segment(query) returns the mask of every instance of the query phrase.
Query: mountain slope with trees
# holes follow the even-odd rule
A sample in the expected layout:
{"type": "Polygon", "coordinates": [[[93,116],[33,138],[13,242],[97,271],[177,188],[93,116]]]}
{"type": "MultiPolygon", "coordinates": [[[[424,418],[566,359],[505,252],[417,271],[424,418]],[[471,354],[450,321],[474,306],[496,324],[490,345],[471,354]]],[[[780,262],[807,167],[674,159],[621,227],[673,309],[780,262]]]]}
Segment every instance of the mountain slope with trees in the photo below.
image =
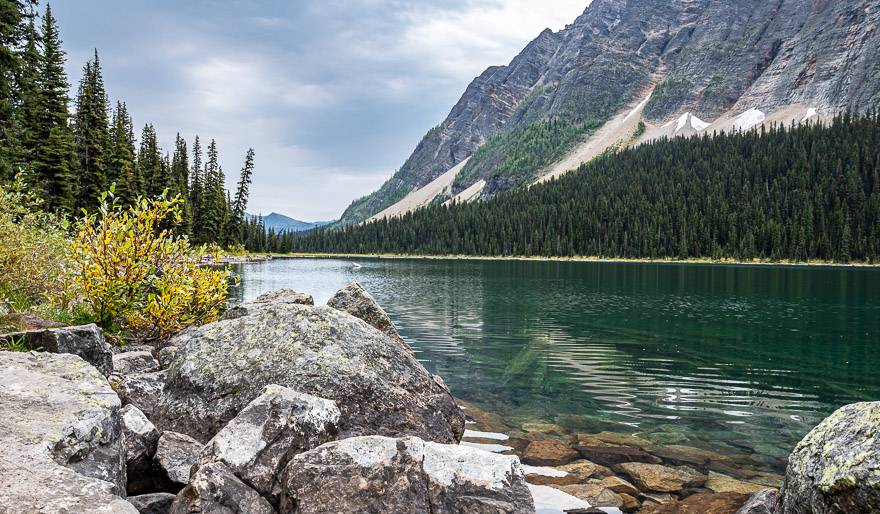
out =
{"type": "Polygon", "coordinates": [[[845,111],[864,112],[880,103],[880,75],[875,64],[880,61],[880,0],[844,0],[836,2],[743,0],[735,2],[723,0],[594,0],[579,18],[559,32],[545,30],[506,66],[492,66],[471,83],[445,120],[426,134],[409,159],[377,192],[353,202],[341,217],[341,224],[359,223],[422,187],[468,157],[472,157],[457,178],[450,194],[455,195],[482,179],[487,183],[480,196],[485,199],[507,190],[527,187],[548,167],[622,109],[654,92],[643,111],[645,122],[661,124],[688,112],[709,121],[731,111],[740,113],[756,107],[769,114],[796,104],[829,115],[845,111]]]}
{"type": "Polygon", "coordinates": [[[527,190],[504,193],[487,202],[431,206],[402,217],[333,230],[317,229],[294,239],[291,250],[304,252],[503,256],[592,256],[610,258],[721,258],[801,261],[876,262],[880,257],[880,115],[872,114],[864,117],[838,116],[829,125],[815,124],[742,133],[660,140],[599,158],[570,174],[527,190]]]}

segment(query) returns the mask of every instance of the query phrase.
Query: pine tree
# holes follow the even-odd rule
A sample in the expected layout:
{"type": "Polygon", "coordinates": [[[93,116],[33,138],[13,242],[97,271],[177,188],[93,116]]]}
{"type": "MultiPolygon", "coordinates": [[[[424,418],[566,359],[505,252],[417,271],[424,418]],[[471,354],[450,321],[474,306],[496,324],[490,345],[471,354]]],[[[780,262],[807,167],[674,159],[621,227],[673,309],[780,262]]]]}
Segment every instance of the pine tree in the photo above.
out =
{"type": "Polygon", "coordinates": [[[73,135],[68,124],[69,113],[67,109],[69,84],[64,70],[65,54],[61,47],[61,42],[56,21],[48,4],[43,18],[42,31],[43,51],[40,64],[39,131],[35,138],[39,142],[32,165],[37,188],[43,192],[46,197],[46,204],[49,209],[71,212],[74,204],[75,178],[74,170],[75,158],[73,135]]]}
{"type": "Polygon", "coordinates": [[[110,139],[108,123],[108,102],[97,50],[95,50],[94,59],[85,64],[76,100],[76,114],[74,118],[74,130],[79,176],[79,191],[77,195],[77,204],[80,209],[89,209],[96,205],[98,196],[108,188],[108,164],[110,151],[110,139]]]}
{"type": "Polygon", "coordinates": [[[203,242],[223,242],[223,231],[226,221],[228,208],[225,191],[225,179],[222,169],[219,164],[216,140],[211,140],[208,149],[203,179],[203,191],[201,229],[199,240],[203,242]]]}
{"type": "Polygon", "coordinates": [[[39,142],[37,136],[40,130],[40,65],[41,61],[40,42],[40,37],[36,27],[35,16],[30,16],[25,33],[25,43],[21,53],[21,67],[17,76],[17,94],[18,100],[16,112],[16,130],[19,147],[16,158],[19,163],[30,163],[33,159],[39,142]]]}
{"type": "Polygon", "coordinates": [[[0,179],[7,179],[12,176],[20,150],[19,133],[15,108],[18,102],[16,85],[17,77],[23,70],[22,65],[22,57],[17,50],[23,38],[25,25],[23,23],[28,16],[26,8],[35,3],[31,1],[13,0],[0,0],[0,179]]]}
{"type": "Polygon", "coordinates": [[[255,154],[252,148],[247,151],[245,162],[241,172],[234,199],[231,203],[229,221],[226,233],[228,238],[231,243],[243,243],[244,232],[245,213],[249,195],[249,188],[252,181],[255,154]]]}
{"type": "Polygon", "coordinates": [[[198,135],[196,135],[193,145],[192,155],[193,159],[190,176],[189,193],[189,201],[192,221],[190,230],[190,234],[194,239],[198,240],[198,236],[202,233],[202,221],[203,217],[202,212],[203,181],[202,174],[202,152],[200,140],[198,135]]]}
{"type": "Polygon", "coordinates": [[[157,139],[156,131],[152,124],[146,124],[143,128],[137,160],[137,165],[141,189],[141,193],[148,198],[154,198],[160,195],[168,186],[168,181],[163,164],[163,160],[157,139]]]}
{"type": "Polygon", "coordinates": [[[111,142],[111,151],[108,171],[109,181],[116,184],[116,196],[125,204],[132,203],[140,193],[138,186],[138,179],[136,174],[135,151],[135,144],[133,134],[133,125],[126,106],[123,102],[118,102],[113,114],[112,126],[110,134],[111,142]]]}
{"type": "Polygon", "coordinates": [[[184,221],[179,227],[181,233],[186,234],[190,232],[192,224],[192,213],[189,198],[188,186],[189,180],[189,161],[186,141],[178,133],[175,142],[175,150],[171,162],[170,171],[171,191],[173,195],[177,196],[183,200],[182,208],[184,221]]]}

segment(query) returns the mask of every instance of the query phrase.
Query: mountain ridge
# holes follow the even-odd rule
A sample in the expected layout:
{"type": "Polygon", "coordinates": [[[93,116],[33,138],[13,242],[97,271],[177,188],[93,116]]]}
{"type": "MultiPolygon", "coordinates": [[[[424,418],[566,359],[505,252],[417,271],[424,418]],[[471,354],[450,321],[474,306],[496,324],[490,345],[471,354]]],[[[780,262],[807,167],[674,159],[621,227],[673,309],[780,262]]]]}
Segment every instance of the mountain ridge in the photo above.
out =
{"type": "Polygon", "coordinates": [[[561,159],[631,104],[642,100],[645,90],[652,91],[639,117],[652,128],[686,113],[709,122],[759,107],[769,120],[788,121],[772,114],[798,104],[828,115],[845,110],[864,111],[880,102],[880,8],[880,1],[779,0],[770,3],[753,0],[731,3],[718,0],[596,0],[571,24],[557,32],[544,30],[506,66],[491,66],[473,80],[445,120],[426,134],[406,163],[379,190],[352,203],[341,218],[343,224],[357,223],[393,205],[470,157],[448,192],[451,198],[481,181],[486,183],[477,197],[485,199],[510,189],[524,187],[540,178],[553,162],[561,159]]]}
{"type": "Polygon", "coordinates": [[[273,212],[266,216],[250,214],[245,215],[250,218],[261,217],[266,230],[273,229],[276,233],[288,231],[297,232],[309,230],[334,223],[336,221],[322,221],[310,222],[298,220],[279,213],[273,212]]]}

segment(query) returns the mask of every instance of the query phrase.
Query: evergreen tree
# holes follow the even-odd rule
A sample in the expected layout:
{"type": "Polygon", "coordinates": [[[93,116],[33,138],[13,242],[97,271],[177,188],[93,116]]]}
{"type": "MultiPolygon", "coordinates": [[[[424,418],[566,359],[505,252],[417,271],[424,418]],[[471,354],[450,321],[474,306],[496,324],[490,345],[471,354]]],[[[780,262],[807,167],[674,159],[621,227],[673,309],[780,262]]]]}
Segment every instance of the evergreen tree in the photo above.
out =
{"type": "Polygon", "coordinates": [[[168,179],[166,175],[166,170],[158,143],[156,131],[152,124],[147,124],[143,127],[140,143],[140,147],[137,158],[137,166],[142,194],[149,198],[159,197],[168,185],[168,179]]]}
{"type": "Polygon", "coordinates": [[[136,172],[135,151],[135,143],[133,133],[133,123],[128,113],[126,105],[122,102],[118,102],[113,114],[112,126],[110,134],[111,144],[111,150],[108,174],[110,182],[116,184],[116,195],[124,204],[129,204],[135,200],[140,193],[136,172]]]}
{"type": "Polygon", "coordinates": [[[202,232],[202,195],[203,188],[202,169],[202,152],[200,140],[197,134],[194,139],[192,154],[193,160],[191,168],[189,190],[189,202],[192,221],[190,230],[190,234],[198,241],[198,237],[202,232]]]}
{"type": "Polygon", "coordinates": [[[79,191],[77,195],[77,204],[80,209],[89,209],[96,205],[97,199],[108,187],[108,163],[111,154],[108,121],[108,102],[97,50],[95,50],[94,59],[85,64],[76,99],[76,114],[74,120],[74,130],[79,176],[79,191]]]}
{"type": "Polygon", "coordinates": [[[180,226],[182,233],[186,234],[190,233],[192,224],[192,214],[189,199],[188,185],[189,181],[189,159],[186,141],[178,133],[176,137],[174,154],[171,161],[170,172],[171,191],[173,195],[180,197],[183,201],[183,213],[184,221],[180,226]]]}
{"type": "Polygon", "coordinates": [[[203,178],[203,196],[201,210],[201,232],[197,239],[203,242],[223,242],[223,230],[225,226],[228,209],[224,183],[225,179],[222,169],[219,164],[216,141],[212,139],[208,148],[203,178]]]}
{"type": "Polygon", "coordinates": [[[14,160],[21,164],[26,164],[33,160],[38,143],[36,136],[39,132],[40,114],[40,95],[39,74],[41,58],[40,45],[40,37],[36,27],[35,16],[29,16],[24,38],[25,42],[21,54],[21,66],[17,74],[16,87],[17,103],[14,115],[15,132],[18,146],[14,160]]]}
{"type": "Polygon", "coordinates": [[[238,182],[234,199],[231,203],[229,221],[227,231],[227,237],[231,243],[237,243],[241,244],[244,240],[245,218],[246,209],[249,195],[249,188],[252,181],[255,154],[252,148],[247,151],[244,165],[240,173],[240,177],[238,182]]]}
{"type": "Polygon", "coordinates": [[[23,70],[22,65],[22,57],[18,51],[19,46],[23,37],[24,22],[28,16],[27,8],[36,2],[17,0],[0,0],[0,179],[7,179],[12,176],[18,155],[20,142],[17,137],[19,133],[16,123],[15,108],[18,102],[16,85],[17,77],[23,70]]]}
{"type": "Polygon", "coordinates": [[[61,47],[61,42],[56,21],[48,4],[43,18],[41,39],[43,43],[43,51],[40,62],[39,90],[39,131],[34,138],[38,142],[32,165],[37,188],[42,191],[46,198],[46,205],[51,210],[72,211],[74,203],[75,179],[74,169],[75,157],[73,135],[68,123],[68,94],[69,86],[64,68],[65,54],[61,47]]]}

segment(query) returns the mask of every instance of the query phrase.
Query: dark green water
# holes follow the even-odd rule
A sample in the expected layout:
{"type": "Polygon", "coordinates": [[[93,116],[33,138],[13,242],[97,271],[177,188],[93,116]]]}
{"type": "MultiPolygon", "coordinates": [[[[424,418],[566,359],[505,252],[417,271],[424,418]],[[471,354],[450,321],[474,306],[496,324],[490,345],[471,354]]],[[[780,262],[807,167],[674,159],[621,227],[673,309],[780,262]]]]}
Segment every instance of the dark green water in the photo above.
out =
{"type": "Polygon", "coordinates": [[[808,430],[836,408],[850,402],[880,399],[880,269],[672,264],[377,260],[359,259],[360,269],[347,260],[298,259],[240,266],[242,280],[233,297],[248,300],[265,291],[286,287],[313,294],[322,303],[348,281],[358,280],[381,302],[428,369],[443,376],[455,395],[497,413],[514,424],[537,419],[557,422],[581,431],[608,429],[637,434],[658,442],[690,445],[750,455],[764,468],[780,470],[789,451],[808,430]]]}

